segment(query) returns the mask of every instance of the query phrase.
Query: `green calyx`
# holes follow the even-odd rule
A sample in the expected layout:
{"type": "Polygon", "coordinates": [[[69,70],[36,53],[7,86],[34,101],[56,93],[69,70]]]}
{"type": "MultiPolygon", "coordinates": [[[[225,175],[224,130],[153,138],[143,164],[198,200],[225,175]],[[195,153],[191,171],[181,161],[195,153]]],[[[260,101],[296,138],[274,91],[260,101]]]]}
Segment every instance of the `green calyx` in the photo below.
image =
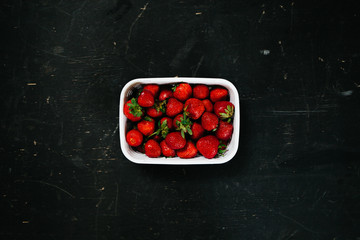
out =
{"type": "Polygon", "coordinates": [[[192,123],[190,119],[187,116],[186,112],[185,111],[182,118],[180,118],[180,121],[176,121],[177,128],[176,129],[176,130],[180,130],[181,135],[184,139],[185,137],[185,133],[189,133],[187,134],[192,135],[192,132],[191,127],[192,123]]]}
{"type": "Polygon", "coordinates": [[[218,153],[220,156],[224,156],[224,155],[227,150],[227,148],[226,150],[227,145],[223,143],[220,143],[218,147],[218,153]]]}
{"type": "Polygon", "coordinates": [[[176,88],[180,85],[178,84],[175,85],[171,88],[174,93],[176,89],[176,88]]]}
{"type": "Polygon", "coordinates": [[[130,103],[127,104],[129,107],[130,112],[133,116],[138,117],[142,116],[143,112],[143,111],[142,107],[138,104],[136,98],[132,98],[130,103]]]}
{"type": "Polygon", "coordinates": [[[234,107],[230,105],[227,105],[226,109],[224,111],[226,112],[222,113],[219,113],[221,119],[223,120],[232,118],[232,117],[234,113],[234,107]]]}
{"type": "Polygon", "coordinates": [[[154,105],[155,110],[158,112],[160,112],[165,113],[166,111],[166,102],[167,104],[166,100],[162,101],[156,101],[154,105]]]}
{"type": "Polygon", "coordinates": [[[162,123],[158,122],[158,129],[147,138],[149,138],[156,135],[160,135],[163,138],[165,138],[169,132],[169,129],[167,124],[167,120],[164,120],[162,123]]]}

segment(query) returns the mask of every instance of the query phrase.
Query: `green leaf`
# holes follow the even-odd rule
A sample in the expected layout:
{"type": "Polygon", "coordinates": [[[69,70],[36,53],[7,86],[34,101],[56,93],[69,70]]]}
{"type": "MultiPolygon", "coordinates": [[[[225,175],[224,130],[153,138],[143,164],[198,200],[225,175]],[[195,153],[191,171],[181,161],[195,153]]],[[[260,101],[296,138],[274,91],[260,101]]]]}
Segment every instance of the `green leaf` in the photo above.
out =
{"type": "Polygon", "coordinates": [[[181,135],[185,140],[185,133],[182,129],[181,131],[181,135]]]}

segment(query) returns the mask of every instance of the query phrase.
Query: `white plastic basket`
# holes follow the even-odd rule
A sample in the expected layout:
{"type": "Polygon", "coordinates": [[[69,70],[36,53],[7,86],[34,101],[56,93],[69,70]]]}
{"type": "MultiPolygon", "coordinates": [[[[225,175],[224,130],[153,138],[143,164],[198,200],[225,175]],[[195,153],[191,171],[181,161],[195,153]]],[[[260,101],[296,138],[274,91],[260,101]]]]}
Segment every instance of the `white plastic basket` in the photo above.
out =
{"type": "Polygon", "coordinates": [[[230,82],[228,80],[216,78],[199,78],[177,77],[175,78],[141,78],[132,80],[125,85],[121,91],[119,109],[119,125],[120,143],[121,149],[126,158],[135,163],[142,164],[154,164],[175,165],[220,164],[230,161],[235,155],[237,151],[239,143],[240,127],[240,105],[238,92],[234,85],[230,82]],[[145,84],[157,84],[159,85],[180,83],[185,82],[191,84],[203,84],[211,86],[217,85],[225,88],[229,91],[230,101],[235,105],[235,110],[233,122],[233,134],[226,151],[223,156],[216,157],[212,159],[208,159],[200,155],[194,158],[188,159],[183,159],[178,157],[168,158],[163,157],[155,158],[148,158],[145,154],[135,151],[128,145],[126,141],[127,119],[123,113],[123,109],[124,105],[129,99],[134,90],[138,89],[145,84]]]}

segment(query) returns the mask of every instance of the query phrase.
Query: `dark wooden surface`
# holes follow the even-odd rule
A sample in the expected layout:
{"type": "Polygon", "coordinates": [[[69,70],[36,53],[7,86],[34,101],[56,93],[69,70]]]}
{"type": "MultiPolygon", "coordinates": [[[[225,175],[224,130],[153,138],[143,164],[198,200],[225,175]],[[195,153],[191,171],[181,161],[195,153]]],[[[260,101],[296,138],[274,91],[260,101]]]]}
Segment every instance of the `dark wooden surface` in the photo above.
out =
{"type": "Polygon", "coordinates": [[[284,239],[360,239],[360,233],[360,130],[359,92],[360,82],[359,13],[356,2],[308,1],[236,1],[145,1],[141,0],[61,1],[1,1],[1,92],[0,239],[284,239]],[[118,101],[121,88],[134,77],[183,76],[216,77],[228,79],[238,88],[241,102],[241,136],[239,149],[235,158],[227,164],[212,166],[144,166],[131,163],[121,153],[118,134],[118,101]]]}

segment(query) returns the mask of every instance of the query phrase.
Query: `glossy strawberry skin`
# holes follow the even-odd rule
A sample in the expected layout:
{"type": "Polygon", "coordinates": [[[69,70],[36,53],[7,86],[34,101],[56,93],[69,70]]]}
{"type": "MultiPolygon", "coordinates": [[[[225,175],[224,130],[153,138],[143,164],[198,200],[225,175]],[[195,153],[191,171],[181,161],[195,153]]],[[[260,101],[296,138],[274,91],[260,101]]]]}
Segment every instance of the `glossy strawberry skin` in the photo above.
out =
{"type": "Polygon", "coordinates": [[[225,121],[221,121],[220,120],[219,125],[215,133],[216,137],[220,140],[226,141],[230,139],[232,135],[233,131],[233,126],[232,124],[225,121]]]}
{"type": "Polygon", "coordinates": [[[205,111],[208,112],[213,112],[213,104],[209,99],[206,99],[202,100],[202,101],[205,107],[205,111]]]}
{"type": "Polygon", "coordinates": [[[155,102],[154,97],[151,91],[144,89],[143,90],[140,94],[138,98],[138,104],[142,107],[149,107],[153,106],[155,102]]]}
{"type": "Polygon", "coordinates": [[[176,131],[177,132],[172,132],[168,134],[167,135],[165,139],[166,143],[171,149],[175,150],[180,149],[184,147],[186,143],[186,140],[182,137],[180,132],[176,131]]]}
{"type": "Polygon", "coordinates": [[[145,136],[149,136],[150,135],[154,132],[155,128],[155,121],[152,119],[150,118],[146,119],[148,120],[144,119],[137,123],[137,127],[140,132],[145,136]]]}
{"type": "Polygon", "coordinates": [[[194,122],[191,128],[192,132],[191,139],[196,140],[203,136],[205,131],[203,127],[202,128],[201,124],[194,122]]]}
{"type": "Polygon", "coordinates": [[[178,100],[175,98],[169,98],[166,107],[166,115],[170,117],[174,117],[175,116],[183,111],[183,103],[178,100]]]}
{"type": "Polygon", "coordinates": [[[216,129],[217,126],[219,121],[218,117],[213,113],[207,112],[206,112],[202,115],[201,120],[201,124],[204,129],[208,131],[212,131],[212,130],[216,129]]]}
{"type": "Polygon", "coordinates": [[[206,158],[210,159],[215,157],[218,152],[219,141],[215,136],[211,135],[207,135],[207,136],[201,138],[197,141],[196,146],[196,147],[201,154],[206,158]]]}
{"type": "MultiPolygon", "coordinates": [[[[142,115],[139,116],[136,116],[130,112],[132,112],[132,108],[131,110],[130,105],[132,104],[132,100],[129,100],[125,103],[123,111],[125,116],[130,120],[134,122],[140,121],[141,120],[144,113],[143,110],[140,109],[141,108],[140,106],[139,111],[138,113],[142,115]]],[[[137,102],[136,103],[137,105],[137,102]]]]}
{"type": "Polygon", "coordinates": [[[214,112],[218,117],[222,118],[224,116],[228,116],[223,118],[229,118],[233,116],[234,106],[231,102],[227,101],[219,101],[214,104],[214,112]],[[230,111],[229,113],[228,108],[232,109],[232,111],[230,111]]]}
{"type": "Polygon", "coordinates": [[[158,94],[160,89],[159,86],[160,85],[153,84],[149,84],[143,87],[145,88],[142,89],[149,90],[155,98],[156,97],[157,97],[158,94]]]}
{"type": "Polygon", "coordinates": [[[133,130],[128,131],[126,135],[126,140],[129,145],[133,147],[137,147],[141,144],[143,140],[143,136],[141,132],[135,129],[131,129],[133,130]]]}
{"type": "Polygon", "coordinates": [[[174,157],[176,153],[175,150],[172,149],[167,145],[165,140],[164,140],[160,142],[160,146],[162,151],[162,154],[166,157],[174,157]]]}
{"type": "Polygon", "coordinates": [[[169,98],[173,97],[173,92],[171,90],[165,89],[161,91],[159,95],[159,100],[162,101],[163,101],[169,98]]]}
{"type": "Polygon", "coordinates": [[[226,100],[228,96],[228,90],[223,88],[216,88],[210,91],[210,100],[214,103],[220,101],[226,100]]]}
{"type": "Polygon", "coordinates": [[[160,117],[163,116],[163,112],[157,110],[153,107],[148,108],[146,110],[146,114],[151,117],[154,118],[160,117]]]}
{"type": "Polygon", "coordinates": [[[173,127],[173,120],[169,117],[163,117],[162,119],[161,117],[160,124],[162,124],[165,120],[168,122],[166,123],[169,129],[172,129],[173,127]]]}
{"type": "Polygon", "coordinates": [[[188,142],[187,140],[185,147],[176,151],[177,156],[181,158],[187,159],[195,157],[197,155],[198,151],[194,144],[190,139],[188,142]]]}
{"type": "Polygon", "coordinates": [[[198,84],[200,85],[196,85],[193,89],[193,97],[199,99],[204,99],[209,97],[209,87],[203,84],[198,84]]]}
{"type": "Polygon", "coordinates": [[[158,142],[152,139],[149,139],[145,144],[145,153],[148,157],[153,158],[155,158],[160,157],[161,153],[161,148],[158,142]]]}
{"type": "Polygon", "coordinates": [[[204,112],[205,111],[205,107],[202,101],[198,99],[194,98],[190,98],[185,102],[184,107],[185,111],[187,112],[189,117],[194,120],[199,119],[204,112]]]}
{"type": "Polygon", "coordinates": [[[184,102],[185,101],[191,97],[192,93],[192,87],[187,83],[180,83],[176,88],[173,93],[173,96],[180,101],[184,102]]]}

